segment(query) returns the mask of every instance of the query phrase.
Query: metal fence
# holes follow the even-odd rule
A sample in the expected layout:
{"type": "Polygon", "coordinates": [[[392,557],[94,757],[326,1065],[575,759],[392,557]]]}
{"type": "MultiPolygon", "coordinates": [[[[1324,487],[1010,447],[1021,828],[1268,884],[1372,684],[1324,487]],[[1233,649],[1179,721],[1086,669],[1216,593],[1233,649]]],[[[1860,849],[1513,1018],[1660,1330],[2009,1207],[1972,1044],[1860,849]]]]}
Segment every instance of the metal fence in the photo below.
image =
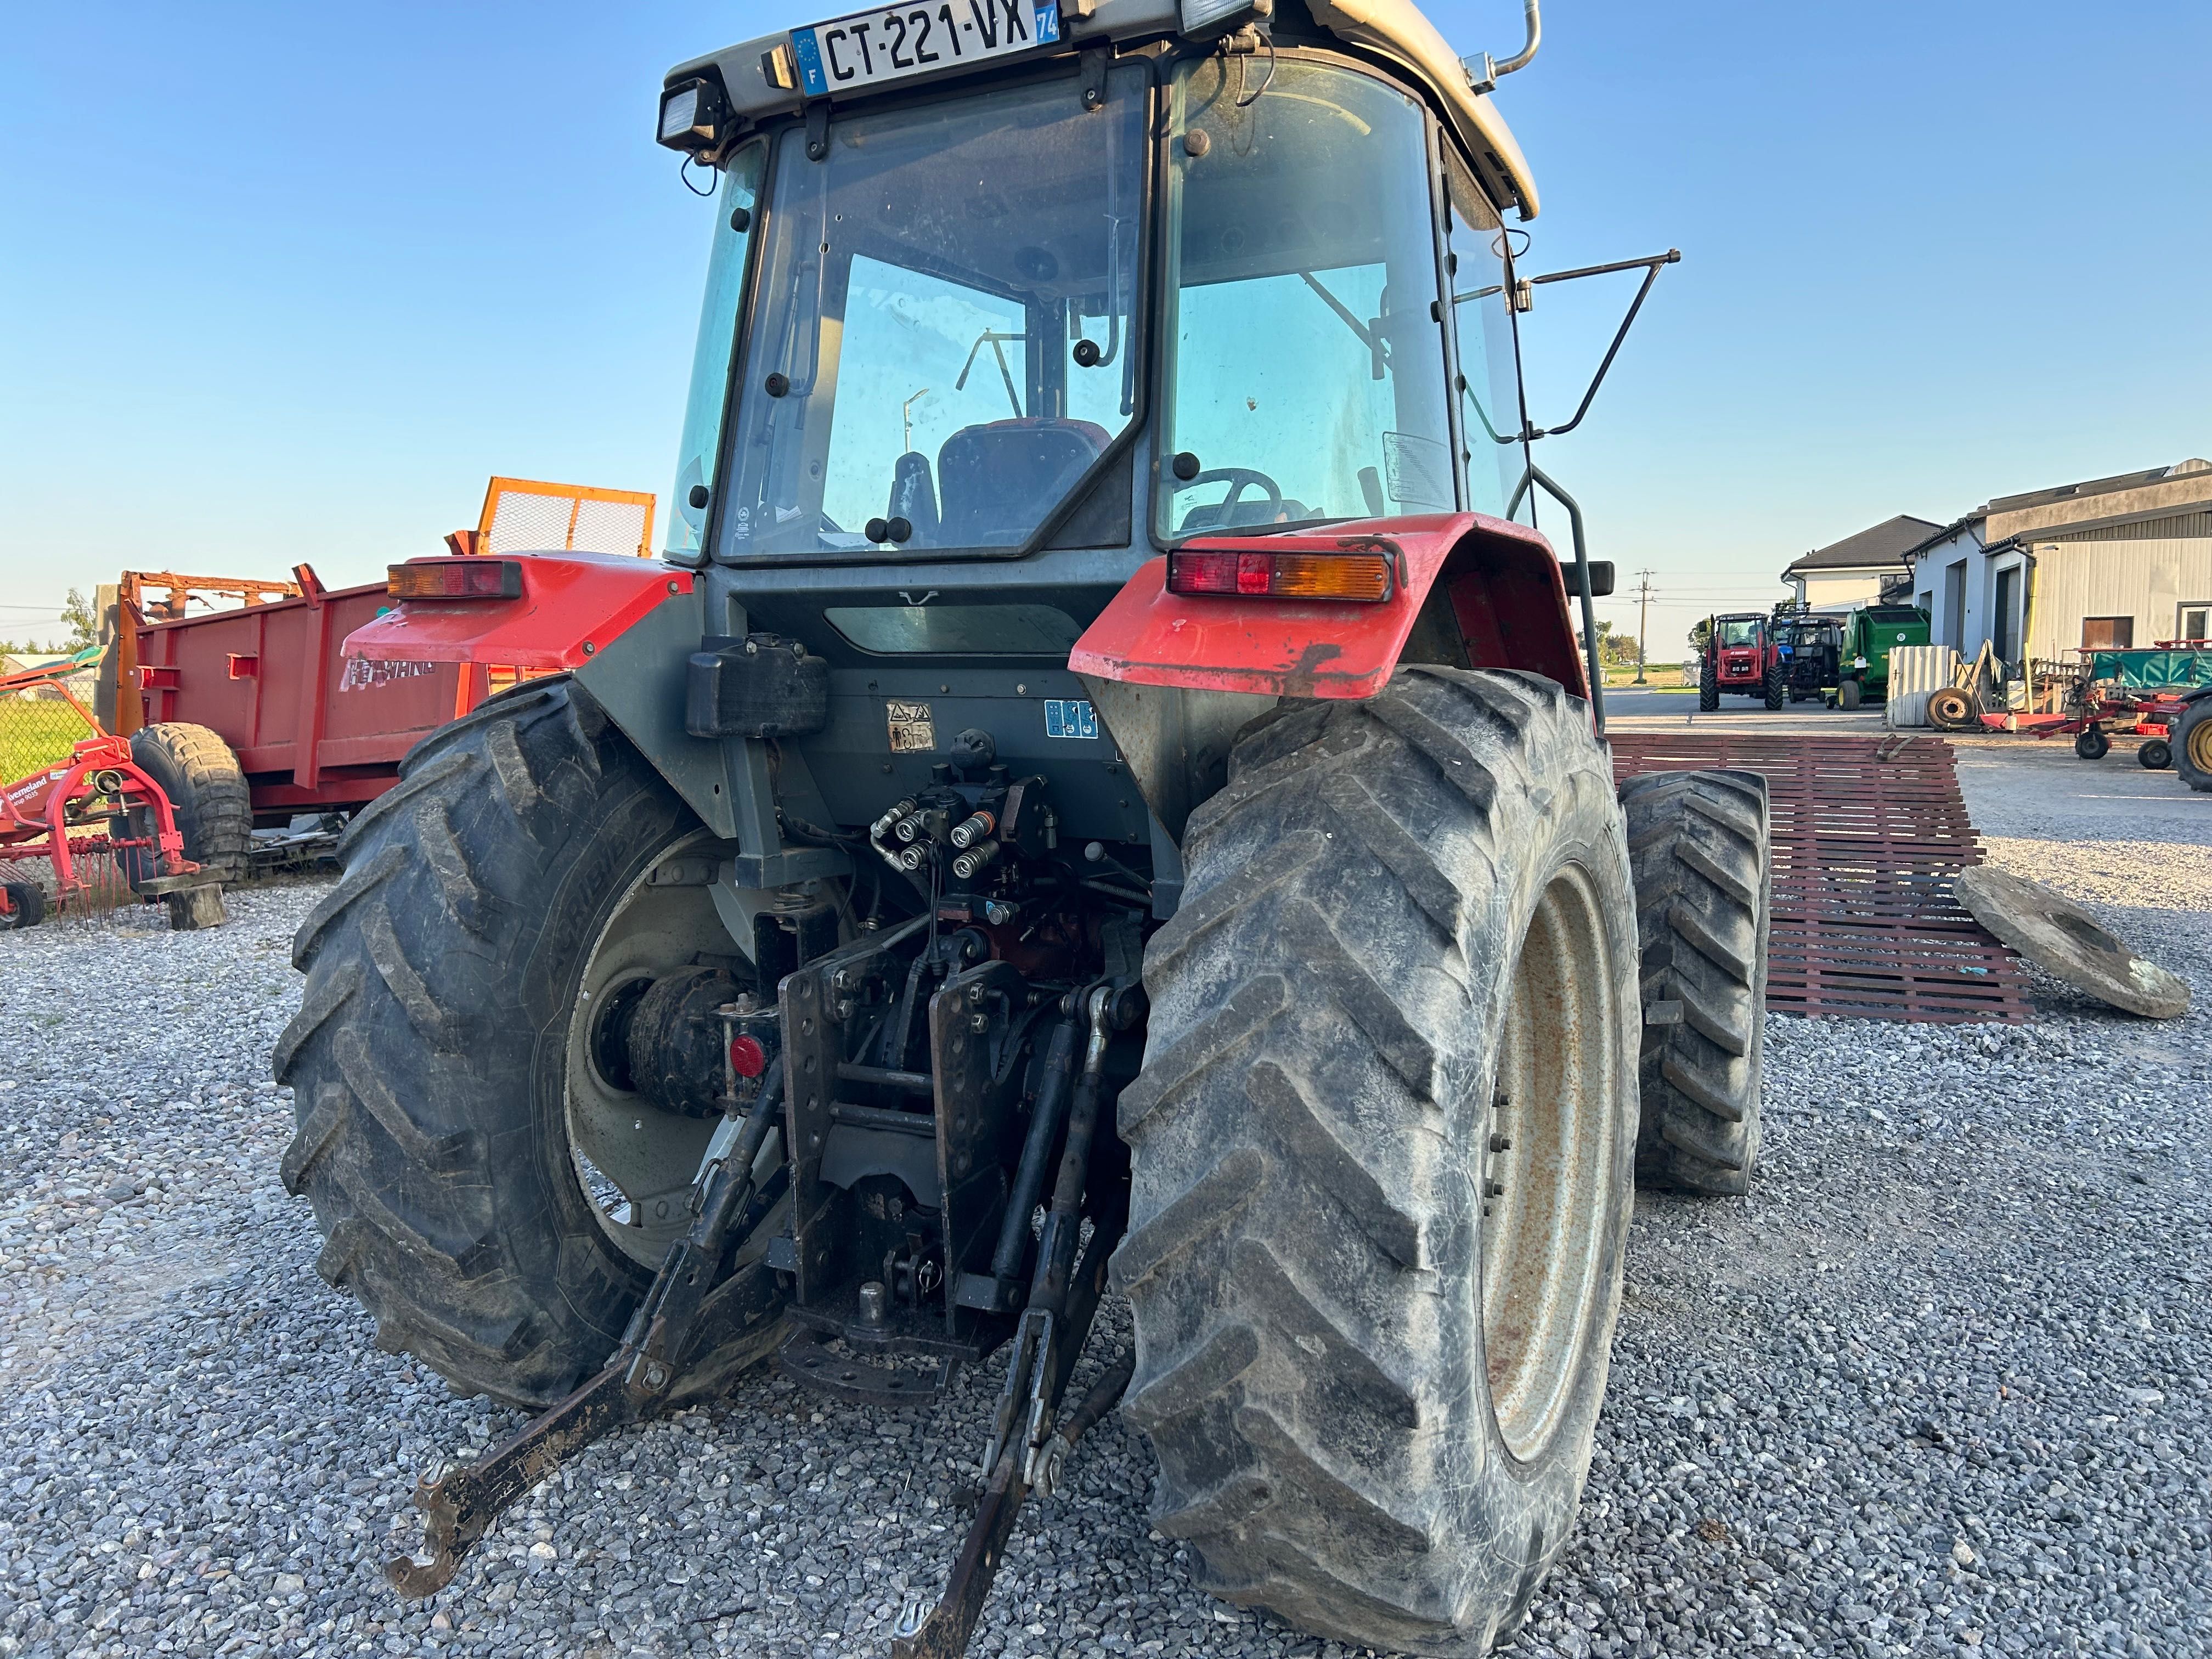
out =
{"type": "Polygon", "coordinates": [[[0,696],[0,782],[11,782],[66,758],[76,743],[97,733],[93,725],[68,701],[58,696],[30,693],[0,696]]]}

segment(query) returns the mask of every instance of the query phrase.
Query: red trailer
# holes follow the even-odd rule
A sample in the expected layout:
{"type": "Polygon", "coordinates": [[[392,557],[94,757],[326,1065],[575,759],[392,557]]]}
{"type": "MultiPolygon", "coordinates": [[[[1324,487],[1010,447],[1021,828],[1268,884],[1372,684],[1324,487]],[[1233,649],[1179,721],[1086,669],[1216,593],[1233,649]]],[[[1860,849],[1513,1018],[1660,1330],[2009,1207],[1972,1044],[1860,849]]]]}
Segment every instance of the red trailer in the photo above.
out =
{"type": "MultiPolygon", "coordinates": [[[[102,703],[113,697],[112,730],[132,738],[133,754],[174,802],[187,854],[228,882],[245,877],[256,824],[287,823],[295,814],[350,812],[396,783],[399,762],[418,740],[519,676],[512,668],[342,656],[343,641],[390,605],[386,582],[328,591],[304,562],[288,584],[125,572],[118,595],[116,641],[103,665],[102,703]],[[191,604],[212,595],[246,602],[191,615],[191,604]]],[[[494,477],[477,528],[447,538],[459,554],[565,549],[650,554],[654,499],[650,494],[494,477]]]]}
{"type": "Polygon", "coordinates": [[[473,707],[484,693],[455,666],[342,659],[337,650],[348,635],[388,607],[385,583],[326,591],[307,564],[293,569],[299,592],[293,597],[146,626],[137,633],[139,714],[126,730],[189,723],[220,737],[246,776],[256,815],[356,808],[396,782],[398,762],[419,738],[473,707]]]}

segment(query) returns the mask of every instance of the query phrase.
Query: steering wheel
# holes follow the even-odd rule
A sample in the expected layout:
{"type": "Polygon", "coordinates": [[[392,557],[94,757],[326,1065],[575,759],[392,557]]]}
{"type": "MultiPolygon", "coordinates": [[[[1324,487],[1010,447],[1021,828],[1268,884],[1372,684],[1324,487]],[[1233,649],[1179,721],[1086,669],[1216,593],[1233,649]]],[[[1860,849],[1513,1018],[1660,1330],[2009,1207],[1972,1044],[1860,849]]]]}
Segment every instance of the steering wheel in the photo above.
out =
{"type": "Polygon", "coordinates": [[[1179,489],[1192,489],[1210,483],[1230,482],[1232,486],[1225,498],[1212,509],[1219,515],[1215,525],[1227,525],[1230,513],[1248,488],[1260,488],[1266,491],[1266,504],[1269,508],[1279,509],[1285,498],[1279,485],[1267,475],[1252,468],[1224,467],[1203,471],[1177,486],[1179,489]]]}

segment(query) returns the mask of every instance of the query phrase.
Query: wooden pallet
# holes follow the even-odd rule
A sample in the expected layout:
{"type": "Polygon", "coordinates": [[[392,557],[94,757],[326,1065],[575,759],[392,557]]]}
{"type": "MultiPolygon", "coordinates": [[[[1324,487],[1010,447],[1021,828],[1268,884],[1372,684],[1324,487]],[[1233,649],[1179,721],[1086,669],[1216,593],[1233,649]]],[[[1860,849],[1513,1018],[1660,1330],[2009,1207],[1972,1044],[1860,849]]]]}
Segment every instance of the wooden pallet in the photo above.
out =
{"type": "Polygon", "coordinates": [[[1723,768],[1758,772],[1768,779],[1772,825],[1772,895],[1767,1007],[1781,1012],[1922,1022],[2026,1021],[2027,982],[2016,957],[1978,925],[1956,899],[1955,877],[1984,856],[1960,794],[1950,745],[1935,738],[1693,732],[1616,734],[1612,739],[1616,780],[1652,771],[1723,768]]]}

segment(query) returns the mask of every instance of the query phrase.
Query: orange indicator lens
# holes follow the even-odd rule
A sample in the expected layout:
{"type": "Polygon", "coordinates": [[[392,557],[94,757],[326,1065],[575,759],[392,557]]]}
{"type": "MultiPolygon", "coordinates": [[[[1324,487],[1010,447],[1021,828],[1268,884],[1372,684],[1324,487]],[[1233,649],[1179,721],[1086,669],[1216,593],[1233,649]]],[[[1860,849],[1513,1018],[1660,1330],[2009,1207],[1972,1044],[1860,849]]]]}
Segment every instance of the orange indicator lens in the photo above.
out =
{"type": "Polygon", "coordinates": [[[1168,590],[1179,594],[1223,595],[1378,603],[1390,599],[1392,589],[1389,561],[1379,554],[1319,554],[1304,552],[1180,550],[1169,554],[1168,590]]]}
{"type": "Polygon", "coordinates": [[[395,600],[520,599],[522,592],[522,567],[514,560],[472,557],[421,561],[388,567],[387,592],[395,600]]]}

